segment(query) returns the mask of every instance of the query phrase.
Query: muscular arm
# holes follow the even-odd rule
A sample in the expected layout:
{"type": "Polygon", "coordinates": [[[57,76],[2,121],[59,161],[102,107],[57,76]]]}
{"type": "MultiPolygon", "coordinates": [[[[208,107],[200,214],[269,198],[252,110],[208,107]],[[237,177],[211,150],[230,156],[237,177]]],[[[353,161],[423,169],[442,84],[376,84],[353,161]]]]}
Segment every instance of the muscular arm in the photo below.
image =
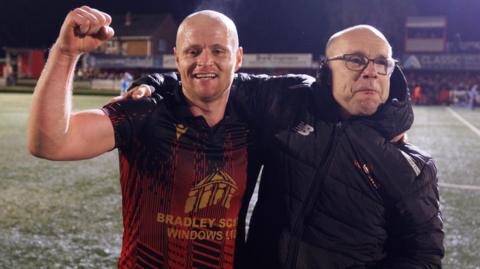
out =
{"type": "Polygon", "coordinates": [[[35,89],[33,97],[32,106],[28,127],[28,147],[31,154],[43,158],[54,160],[73,160],[90,158],[112,149],[114,145],[114,134],[112,125],[107,115],[100,110],[92,110],[72,114],[72,84],[74,69],[80,55],[86,51],[91,51],[113,35],[113,30],[108,27],[111,20],[107,14],[87,7],[82,7],[70,12],[67,16],[62,26],[59,37],[50,52],[49,58],[35,89]]]}

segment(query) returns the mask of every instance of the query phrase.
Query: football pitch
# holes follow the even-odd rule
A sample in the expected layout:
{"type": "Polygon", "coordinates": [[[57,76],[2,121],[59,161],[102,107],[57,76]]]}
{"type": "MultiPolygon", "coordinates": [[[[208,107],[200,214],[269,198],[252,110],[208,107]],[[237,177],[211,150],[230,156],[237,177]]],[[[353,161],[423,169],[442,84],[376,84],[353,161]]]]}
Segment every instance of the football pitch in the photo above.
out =
{"type": "MultiPolygon", "coordinates": [[[[31,98],[30,94],[10,94],[0,93],[0,268],[115,268],[120,251],[122,231],[120,190],[118,176],[118,162],[116,150],[89,161],[55,162],[38,159],[29,155],[26,146],[26,127],[31,98]]],[[[415,107],[415,125],[409,132],[409,141],[432,154],[437,163],[445,231],[446,256],[443,260],[445,269],[480,269],[480,204],[480,109],[473,111],[463,108],[431,107],[415,107]]],[[[99,107],[108,101],[109,97],[74,96],[74,110],[99,107]]]]}

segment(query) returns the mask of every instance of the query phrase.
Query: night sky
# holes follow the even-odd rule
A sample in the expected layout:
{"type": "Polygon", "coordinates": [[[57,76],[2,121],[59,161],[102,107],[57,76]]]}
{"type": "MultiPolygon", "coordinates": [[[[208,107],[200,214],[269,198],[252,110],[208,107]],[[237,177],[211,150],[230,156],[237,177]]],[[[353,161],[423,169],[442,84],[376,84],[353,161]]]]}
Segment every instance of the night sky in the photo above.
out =
{"type": "Polygon", "coordinates": [[[453,39],[455,33],[460,33],[463,41],[480,40],[480,0],[397,0],[403,8],[392,7],[394,0],[336,0],[332,1],[310,0],[190,0],[144,0],[126,1],[122,0],[100,1],[38,0],[0,0],[0,46],[39,48],[48,48],[54,41],[60,26],[67,12],[75,7],[86,4],[112,14],[124,14],[128,11],[134,13],[172,13],[178,22],[194,11],[202,9],[214,9],[229,15],[236,23],[239,31],[240,41],[246,53],[313,53],[317,55],[322,53],[326,41],[331,34],[345,27],[336,21],[342,21],[353,16],[355,23],[370,23],[382,30],[394,45],[394,50],[402,44],[403,32],[394,29],[402,29],[405,16],[442,15],[447,16],[449,37],[453,39]],[[344,8],[353,4],[355,8],[344,8]]]}

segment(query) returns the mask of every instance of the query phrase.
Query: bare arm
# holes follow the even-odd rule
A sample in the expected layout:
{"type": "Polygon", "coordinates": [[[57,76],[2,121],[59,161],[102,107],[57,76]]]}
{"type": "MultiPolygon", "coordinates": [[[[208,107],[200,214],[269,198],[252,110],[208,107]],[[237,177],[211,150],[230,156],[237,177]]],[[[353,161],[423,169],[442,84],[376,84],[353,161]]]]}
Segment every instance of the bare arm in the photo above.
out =
{"type": "Polygon", "coordinates": [[[112,149],[115,145],[113,127],[107,115],[102,110],[93,110],[72,114],[72,85],[74,69],[80,55],[85,52],[91,51],[113,36],[113,30],[108,26],[111,21],[110,15],[85,6],[71,11],[67,16],[63,24],[58,38],[51,50],[47,63],[37,84],[34,92],[31,112],[28,127],[28,146],[31,153],[35,156],[54,160],[73,160],[90,158],[112,149]]]}

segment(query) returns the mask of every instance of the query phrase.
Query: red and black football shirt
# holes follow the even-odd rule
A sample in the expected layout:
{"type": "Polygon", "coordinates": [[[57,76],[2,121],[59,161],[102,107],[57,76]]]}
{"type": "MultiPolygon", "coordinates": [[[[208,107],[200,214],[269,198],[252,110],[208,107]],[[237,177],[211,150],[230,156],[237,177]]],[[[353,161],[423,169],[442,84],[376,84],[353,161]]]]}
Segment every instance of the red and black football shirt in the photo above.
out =
{"type": "Polygon", "coordinates": [[[173,94],[165,97],[144,98],[140,100],[126,100],[105,106],[103,110],[108,114],[114,127],[116,146],[119,151],[124,233],[119,268],[233,268],[233,262],[239,213],[241,208],[246,203],[243,199],[247,186],[247,153],[252,143],[247,125],[238,119],[233,110],[228,106],[224,119],[211,129],[202,117],[193,117],[181,91],[177,89],[173,94]]]}

